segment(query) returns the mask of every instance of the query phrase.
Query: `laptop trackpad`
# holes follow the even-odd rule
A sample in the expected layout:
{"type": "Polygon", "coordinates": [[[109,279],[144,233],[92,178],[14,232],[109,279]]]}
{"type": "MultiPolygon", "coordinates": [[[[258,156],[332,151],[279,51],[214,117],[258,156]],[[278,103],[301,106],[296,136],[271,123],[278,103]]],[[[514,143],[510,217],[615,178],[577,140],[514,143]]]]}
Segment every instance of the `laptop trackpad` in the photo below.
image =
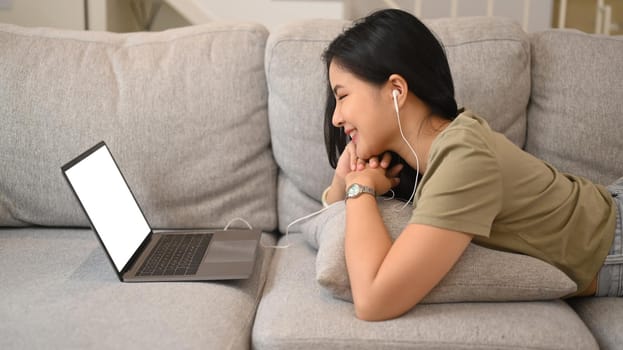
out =
{"type": "Polygon", "coordinates": [[[236,262],[245,261],[253,261],[254,257],[254,251],[257,245],[257,241],[253,240],[213,240],[210,245],[204,261],[208,263],[236,262]]]}

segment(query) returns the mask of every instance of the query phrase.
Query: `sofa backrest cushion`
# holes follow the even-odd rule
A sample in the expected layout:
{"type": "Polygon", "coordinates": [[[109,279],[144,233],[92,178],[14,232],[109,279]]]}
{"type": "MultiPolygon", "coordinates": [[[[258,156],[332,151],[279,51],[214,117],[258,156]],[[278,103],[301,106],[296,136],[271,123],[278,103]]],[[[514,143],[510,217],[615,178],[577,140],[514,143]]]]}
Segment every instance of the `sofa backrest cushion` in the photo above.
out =
{"type": "Polygon", "coordinates": [[[274,230],[276,226],[276,166],[271,153],[267,114],[267,93],[263,62],[268,32],[263,26],[249,23],[215,23],[160,32],[120,34],[101,32],[84,32],[0,25],[0,202],[0,226],[42,225],[85,226],[89,223],[59,170],[62,165],[102,139],[107,142],[152,227],[199,227],[222,228],[233,217],[242,217],[258,228],[274,230]]]}
{"type": "Polygon", "coordinates": [[[584,176],[593,181],[603,184],[609,184],[623,175],[623,64],[623,37],[612,37],[585,34],[578,31],[564,30],[549,30],[531,35],[532,94],[528,112],[528,126],[526,150],[553,165],[562,171],[584,176]]]}
{"type": "MultiPolygon", "coordinates": [[[[280,168],[279,189],[279,226],[282,233],[291,221],[319,207],[318,201],[322,192],[330,183],[333,172],[329,165],[324,145],[323,124],[327,82],[325,68],[321,56],[325,48],[349,23],[337,20],[313,20],[288,24],[271,33],[268,40],[265,63],[269,93],[269,116],[274,156],[280,168]]],[[[471,18],[437,19],[425,22],[437,35],[444,44],[454,78],[456,98],[459,105],[470,109],[486,119],[493,128],[504,133],[519,146],[523,148],[526,124],[526,111],[530,90],[530,58],[528,37],[517,24],[508,19],[480,17],[471,18]]]]}

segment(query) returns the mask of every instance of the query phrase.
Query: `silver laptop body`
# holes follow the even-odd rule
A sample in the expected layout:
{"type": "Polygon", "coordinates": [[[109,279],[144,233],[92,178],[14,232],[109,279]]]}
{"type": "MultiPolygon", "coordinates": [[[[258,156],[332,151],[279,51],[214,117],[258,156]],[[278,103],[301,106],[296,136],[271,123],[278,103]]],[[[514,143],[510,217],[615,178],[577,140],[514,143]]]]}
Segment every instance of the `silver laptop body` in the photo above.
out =
{"type": "Polygon", "coordinates": [[[86,214],[93,230],[101,243],[120,280],[126,282],[191,281],[237,279],[250,278],[254,268],[261,232],[257,230],[152,230],[112,155],[106,144],[102,141],[60,168],[86,214]]]}

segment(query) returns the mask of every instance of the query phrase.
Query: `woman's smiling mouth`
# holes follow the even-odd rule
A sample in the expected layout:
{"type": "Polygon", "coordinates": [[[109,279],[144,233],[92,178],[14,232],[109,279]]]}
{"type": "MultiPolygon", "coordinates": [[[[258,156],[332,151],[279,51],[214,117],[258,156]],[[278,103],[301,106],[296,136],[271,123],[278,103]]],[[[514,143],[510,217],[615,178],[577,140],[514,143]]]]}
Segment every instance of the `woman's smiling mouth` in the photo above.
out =
{"type": "Polygon", "coordinates": [[[346,131],[345,129],[345,134],[350,137],[351,141],[355,142],[356,140],[357,133],[355,129],[347,129],[346,131]]]}

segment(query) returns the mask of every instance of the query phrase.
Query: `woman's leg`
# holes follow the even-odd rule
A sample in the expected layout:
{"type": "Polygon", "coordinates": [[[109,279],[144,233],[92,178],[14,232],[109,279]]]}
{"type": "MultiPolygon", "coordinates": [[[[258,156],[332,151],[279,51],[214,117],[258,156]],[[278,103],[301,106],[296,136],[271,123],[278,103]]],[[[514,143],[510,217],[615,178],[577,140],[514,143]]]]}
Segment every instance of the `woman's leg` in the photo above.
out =
{"type": "Polygon", "coordinates": [[[607,188],[613,196],[615,205],[617,205],[617,223],[613,243],[609,253],[598,275],[598,283],[596,296],[623,296],[623,216],[623,178],[621,178],[607,188]]]}

